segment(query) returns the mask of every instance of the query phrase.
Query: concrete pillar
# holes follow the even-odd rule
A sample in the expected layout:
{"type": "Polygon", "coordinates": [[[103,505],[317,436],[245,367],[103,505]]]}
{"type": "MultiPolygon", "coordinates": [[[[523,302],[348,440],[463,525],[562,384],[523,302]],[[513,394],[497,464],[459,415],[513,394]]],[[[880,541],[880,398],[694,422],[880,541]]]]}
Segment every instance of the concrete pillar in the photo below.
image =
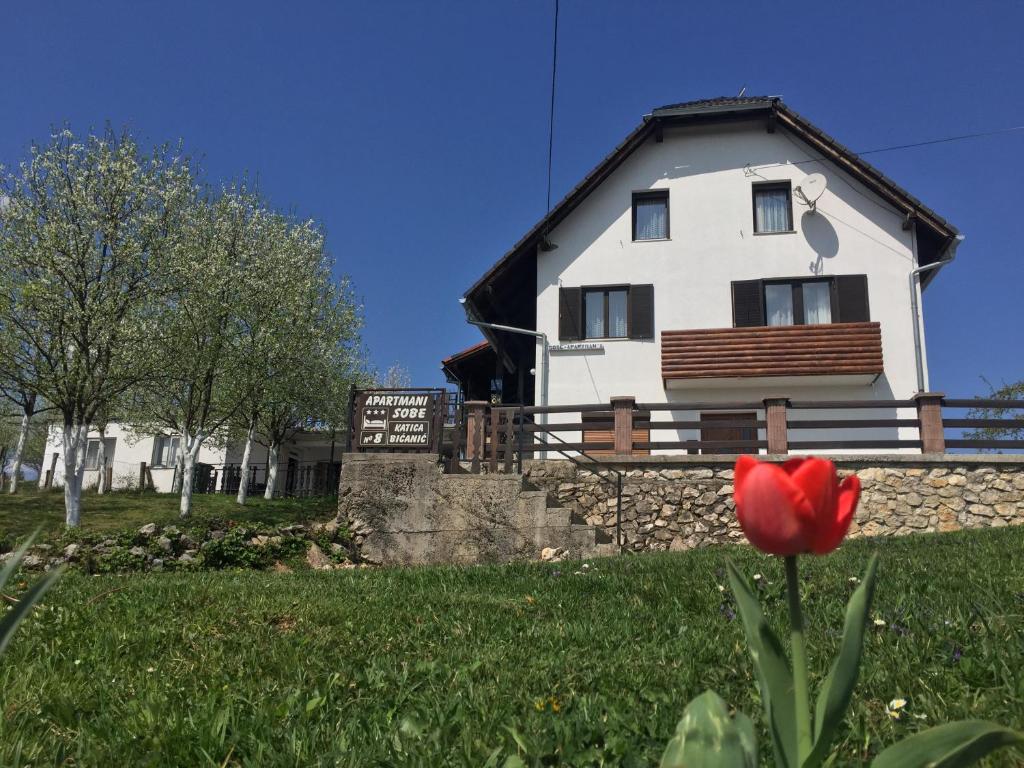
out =
{"type": "Polygon", "coordinates": [[[945,445],[944,432],[941,408],[944,393],[919,393],[912,398],[917,402],[918,417],[920,425],[919,430],[920,439],[922,443],[922,453],[945,453],[945,445]]]}
{"type": "Polygon", "coordinates": [[[618,455],[631,455],[633,451],[633,416],[635,404],[635,398],[631,396],[617,396],[611,398],[614,421],[613,437],[614,453],[618,455]]]}
{"type": "Polygon", "coordinates": [[[766,417],[766,430],[769,454],[788,454],[788,435],[787,418],[788,398],[769,398],[764,400],[764,406],[766,417]]]}

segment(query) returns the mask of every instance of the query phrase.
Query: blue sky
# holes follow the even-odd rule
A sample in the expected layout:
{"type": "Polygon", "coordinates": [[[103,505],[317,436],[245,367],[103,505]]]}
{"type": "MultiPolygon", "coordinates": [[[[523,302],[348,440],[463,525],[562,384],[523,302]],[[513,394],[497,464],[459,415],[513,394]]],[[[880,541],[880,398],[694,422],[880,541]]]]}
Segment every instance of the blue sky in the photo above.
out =
{"type": "MultiPolygon", "coordinates": [[[[273,204],[322,221],[340,271],[350,274],[366,306],[365,340],[378,367],[404,363],[416,384],[440,384],[439,358],[480,338],[463,321],[457,297],[544,213],[553,0],[514,2],[134,2],[16,3],[5,8],[0,163],[11,164],[24,155],[31,139],[44,141],[51,126],[67,122],[80,133],[109,122],[149,142],[183,139],[188,150],[201,158],[210,180],[256,175],[273,204]]],[[[946,3],[625,3],[562,0],[552,196],[559,199],[655,105],[719,95],[780,94],[791,107],[856,151],[1024,124],[1023,3],[1013,2],[946,3]]],[[[957,261],[926,291],[926,327],[933,389],[961,395],[983,391],[982,374],[996,383],[1024,378],[1024,249],[1021,174],[1024,169],[1024,131],[987,138],[875,155],[868,159],[966,233],[957,261]]]]}

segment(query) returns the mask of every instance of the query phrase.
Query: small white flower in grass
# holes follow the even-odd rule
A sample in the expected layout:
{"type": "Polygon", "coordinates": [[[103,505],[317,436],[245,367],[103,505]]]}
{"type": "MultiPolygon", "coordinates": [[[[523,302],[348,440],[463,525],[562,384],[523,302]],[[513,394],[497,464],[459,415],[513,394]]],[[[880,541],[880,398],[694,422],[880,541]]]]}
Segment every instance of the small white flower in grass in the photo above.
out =
{"type": "Polygon", "coordinates": [[[74,665],[77,666],[81,664],[81,659],[75,659],[74,661],[74,665]]]}
{"type": "Polygon", "coordinates": [[[873,624],[875,627],[880,629],[886,627],[887,625],[886,621],[880,618],[874,618],[873,624]]]}
{"type": "Polygon", "coordinates": [[[848,578],[848,582],[855,585],[860,583],[860,579],[856,576],[852,576],[848,578]]]}
{"type": "Polygon", "coordinates": [[[887,714],[894,719],[899,719],[901,715],[901,711],[906,707],[907,703],[906,699],[902,698],[895,698],[889,702],[886,708],[887,714]]]}
{"type": "Polygon", "coordinates": [[[723,585],[719,584],[718,583],[717,588],[719,592],[723,592],[725,591],[725,587],[723,585]]]}
{"type": "Polygon", "coordinates": [[[755,581],[759,581],[763,579],[763,578],[762,574],[758,573],[754,574],[753,579],[755,581]]]}
{"type": "Polygon", "coordinates": [[[148,667],[146,671],[147,673],[151,673],[155,672],[155,668],[153,667],[148,667]]]}

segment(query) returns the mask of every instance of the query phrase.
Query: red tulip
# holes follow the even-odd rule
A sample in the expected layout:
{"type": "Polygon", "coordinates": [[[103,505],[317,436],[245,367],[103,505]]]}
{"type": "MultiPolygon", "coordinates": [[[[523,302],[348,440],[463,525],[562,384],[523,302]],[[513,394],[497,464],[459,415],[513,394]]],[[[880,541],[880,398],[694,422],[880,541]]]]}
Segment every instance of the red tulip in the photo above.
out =
{"type": "Polygon", "coordinates": [[[746,537],[755,547],[769,554],[787,556],[805,553],[826,554],[837,548],[848,531],[860,493],[859,479],[853,475],[838,483],[835,465],[830,461],[818,458],[794,458],[780,465],[760,461],[744,454],[735,464],[734,491],[738,519],[746,537]]]}

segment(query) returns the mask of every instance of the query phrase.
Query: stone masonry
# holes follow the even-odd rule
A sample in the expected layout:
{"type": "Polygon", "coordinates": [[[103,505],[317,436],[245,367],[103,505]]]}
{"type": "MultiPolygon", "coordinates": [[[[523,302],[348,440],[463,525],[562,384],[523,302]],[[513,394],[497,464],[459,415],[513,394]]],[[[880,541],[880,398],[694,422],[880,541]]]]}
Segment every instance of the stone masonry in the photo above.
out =
{"type": "MultiPolygon", "coordinates": [[[[854,455],[833,458],[842,476],[855,472],[862,481],[862,496],[851,535],[902,535],[918,531],[948,531],[971,527],[993,527],[1024,524],[1024,457],[995,455],[887,456],[854,455]]],[[[635,551],[691,548],[711,544],[743,541],[732,500],[734,456],[655,456],[632,458],[629,462],[603,461],[601,466],[623,472],[621,527],[625,547],[635,551]]],[[[614,536],[617,516],[615,487],[566,460],[530,461],[523,467],[526,483],[548,492],[558,507],[568,508],[589,524],[614,536]]]]}
{"type": "Polygon", "coordinates": [[[569,511],[551,503],[549,493],[525,486],[521,474],[442,474],[436,454],[346,453],[339,488],[338,523],[349,528],[360,557],[366,562],[389,565],[496,562],[538,558],[545,549],[556,549],[580,558],[608,550],[603,530],[575,521],[569,511]]]}

